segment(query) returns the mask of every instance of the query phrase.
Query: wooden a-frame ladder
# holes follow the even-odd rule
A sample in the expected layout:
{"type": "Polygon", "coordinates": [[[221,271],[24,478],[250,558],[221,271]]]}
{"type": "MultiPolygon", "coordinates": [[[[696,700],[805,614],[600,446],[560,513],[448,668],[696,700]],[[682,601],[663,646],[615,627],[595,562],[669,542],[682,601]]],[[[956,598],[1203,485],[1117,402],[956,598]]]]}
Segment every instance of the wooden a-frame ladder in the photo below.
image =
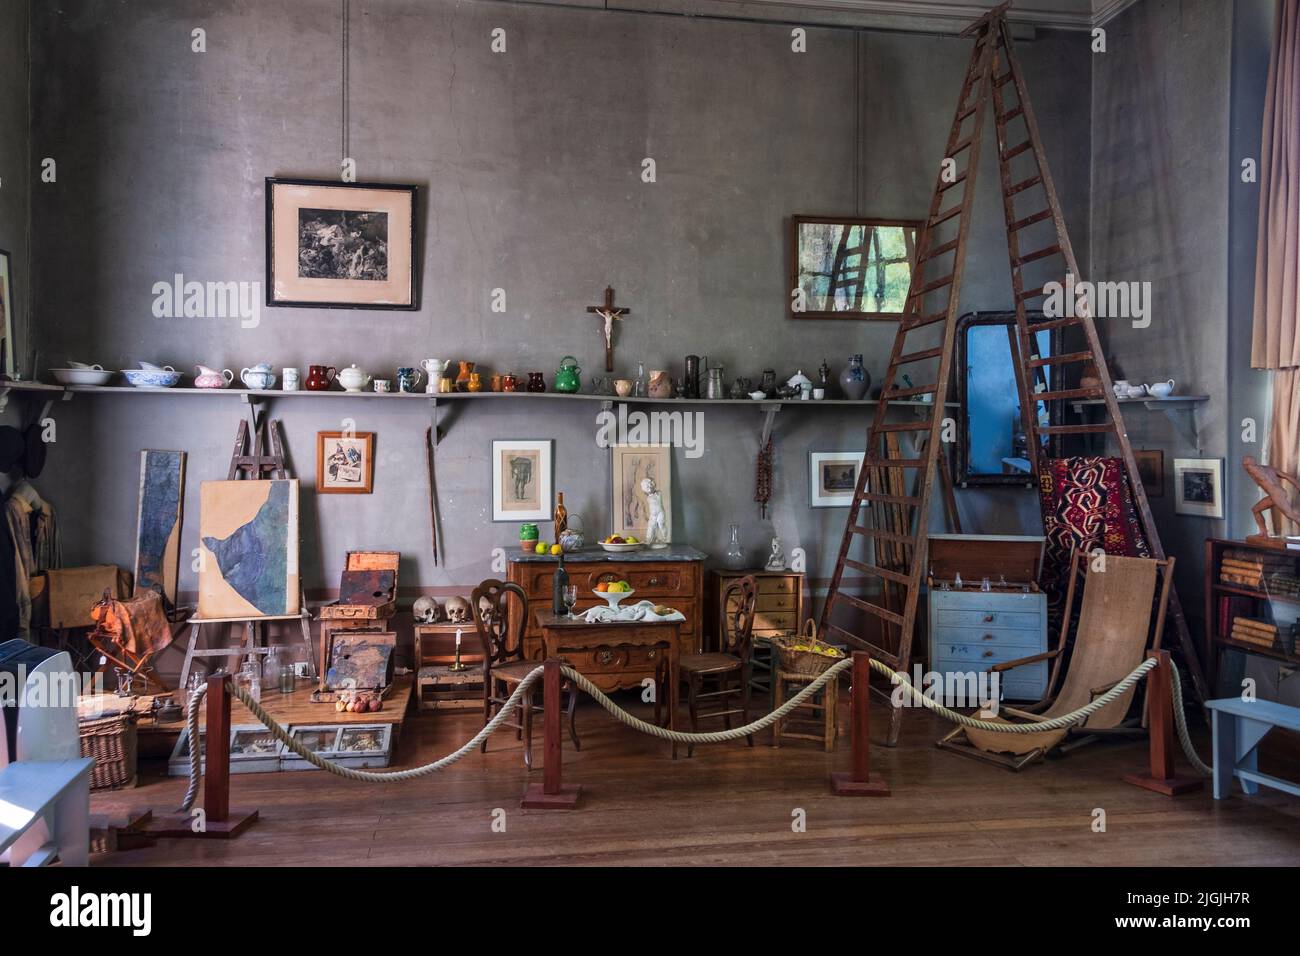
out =
{"type": "MultiPolygon", "coordinates": [[[[946,467],[941,438],[984,122],[992,101],[1016,321],[1012,354],[1032,474],[1037,475],[1043,440],[1051,436],[1112,435],[1119,447],[1137,513],[1153,558],[1165,558],[1113,391],[1095,326],[1086,308],[1070,310],[1085,313],[1031,322],[1026,303],[1046,295],[1046,283],[1081,279],[1006,19],[1006,3],[994,8],[961,33],[975,39],[928,212],[921,229],[911,283],[868,438],[867,448],[820,621],[819,635],[865,649],[902,674],[910,667],[919,593],[924,577],[927,526],[937,468],[946,467]],[[1091,400],[1103,401],[1104,421],[1073,424],[1040,424],[1036,411],[1038,402],[1091,400]],[[1082,341],[1074,350],[1040,358],[1036,333],[1074,326],[1082,341]],[[929,416],[906,422],[886,422],[889,400],[928,400],[929,416]],[[858,572],[863,581],[880,581],[881,604],[844,591],[845,568],[858,572]],[[1099,385],[1066,387],[1062,384],[1067,366],[1095,371],[1099,385]],[[933,378],[924,384],[899,387],[905,370],[925,381],[921,368],[933,369],[933,378]],[[1026,268],[1043,277],[1026,286],[1026,268]],[[910,447],[902,439],[915,432],[910,447]]],[[[1176,593],[1171,593],[1170,615],[1197,698],[1207,699],[1199,662],[1176,593]]],[[[901,725],[902,708],[893,709],[887,741],[896,745],[901,725]]]]}

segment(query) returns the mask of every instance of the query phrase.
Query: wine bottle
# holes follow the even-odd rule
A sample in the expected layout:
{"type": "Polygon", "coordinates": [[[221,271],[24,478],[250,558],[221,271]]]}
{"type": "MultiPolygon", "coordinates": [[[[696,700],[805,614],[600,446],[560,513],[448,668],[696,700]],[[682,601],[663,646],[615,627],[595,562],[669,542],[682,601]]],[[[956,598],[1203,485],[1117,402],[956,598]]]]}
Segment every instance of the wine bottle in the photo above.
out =
{"type": "Polygon", "coordinates": [[[560,553],[558,561],[558,565],[553,576],[553,613],[558,616],[567,613],[567,608],[564,602],[564,591],[569,583],[569,577],[564,567],[563,553],[560,553]]]}

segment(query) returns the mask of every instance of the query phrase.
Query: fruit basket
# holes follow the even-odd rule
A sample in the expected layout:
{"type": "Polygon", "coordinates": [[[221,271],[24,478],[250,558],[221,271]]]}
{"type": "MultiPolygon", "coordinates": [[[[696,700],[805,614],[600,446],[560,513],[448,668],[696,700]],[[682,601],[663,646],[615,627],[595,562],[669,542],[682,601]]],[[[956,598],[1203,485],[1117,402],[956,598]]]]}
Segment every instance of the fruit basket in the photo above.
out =
{"type": "Polygon", "coordinates": [[[627,590],[597,590],[593,592],[596,596],[605,600],[610,608],[617,610],[621,601],[637,593],[629,586],[627,590]]]}
{"type": "Polygon", "coordinates": [[[845,657],[841,650],[818,639],[816,635],[816,625],[810,617],[806,622],[802,633],[768,638],[769,643],[776,649],[779,669],[786,673],[810,677],[818,676],[845,657]]]}

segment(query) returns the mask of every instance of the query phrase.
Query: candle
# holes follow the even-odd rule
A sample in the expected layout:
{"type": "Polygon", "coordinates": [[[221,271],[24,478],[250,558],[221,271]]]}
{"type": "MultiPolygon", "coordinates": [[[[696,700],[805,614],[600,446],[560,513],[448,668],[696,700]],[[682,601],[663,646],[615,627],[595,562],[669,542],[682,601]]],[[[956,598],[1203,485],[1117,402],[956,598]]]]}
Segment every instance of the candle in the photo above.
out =
{"type": "Polygon", "coordinates": [[[456,633],[456,647],[458,651],[461,645],[462,637],[462,632],[459,628],[456,633]]]}

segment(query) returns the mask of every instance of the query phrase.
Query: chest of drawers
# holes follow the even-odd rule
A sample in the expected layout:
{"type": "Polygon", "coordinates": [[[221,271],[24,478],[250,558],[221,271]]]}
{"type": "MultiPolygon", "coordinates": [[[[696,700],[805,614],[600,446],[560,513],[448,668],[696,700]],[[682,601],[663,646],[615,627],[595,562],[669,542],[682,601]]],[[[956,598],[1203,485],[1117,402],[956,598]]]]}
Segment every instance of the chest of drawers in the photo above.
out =
{"type": "MultiPolygon", "coordinates": [[[[946,675],[981,674],[995,664],[1044,652],[1047,648],[1047,596],[1040,591],[1020,592],[947,591],[932,589],[929,593],[929,666],[932,671],[946,675]]],[[[1048,675],[1048,662],[1037,662],[1000,674],[1002,697],[1007,700],[1038,701],[1045,694],[1048,675]]]]}
{"type": "Polygon", "coordinates": [[[755,639],[795,633],[802,623],[803,605],[804,574],[796,572],[772,572],[763,570],[743,571],[716,570],[710,573],[705,644],[709,652],[722,650],[721,643],[728,615],[734,614],[736,601],[734,596],[723,606],[727,589],[735,580],[748,574],[755,577],[757,589],[753,635],[755,639]]]}

